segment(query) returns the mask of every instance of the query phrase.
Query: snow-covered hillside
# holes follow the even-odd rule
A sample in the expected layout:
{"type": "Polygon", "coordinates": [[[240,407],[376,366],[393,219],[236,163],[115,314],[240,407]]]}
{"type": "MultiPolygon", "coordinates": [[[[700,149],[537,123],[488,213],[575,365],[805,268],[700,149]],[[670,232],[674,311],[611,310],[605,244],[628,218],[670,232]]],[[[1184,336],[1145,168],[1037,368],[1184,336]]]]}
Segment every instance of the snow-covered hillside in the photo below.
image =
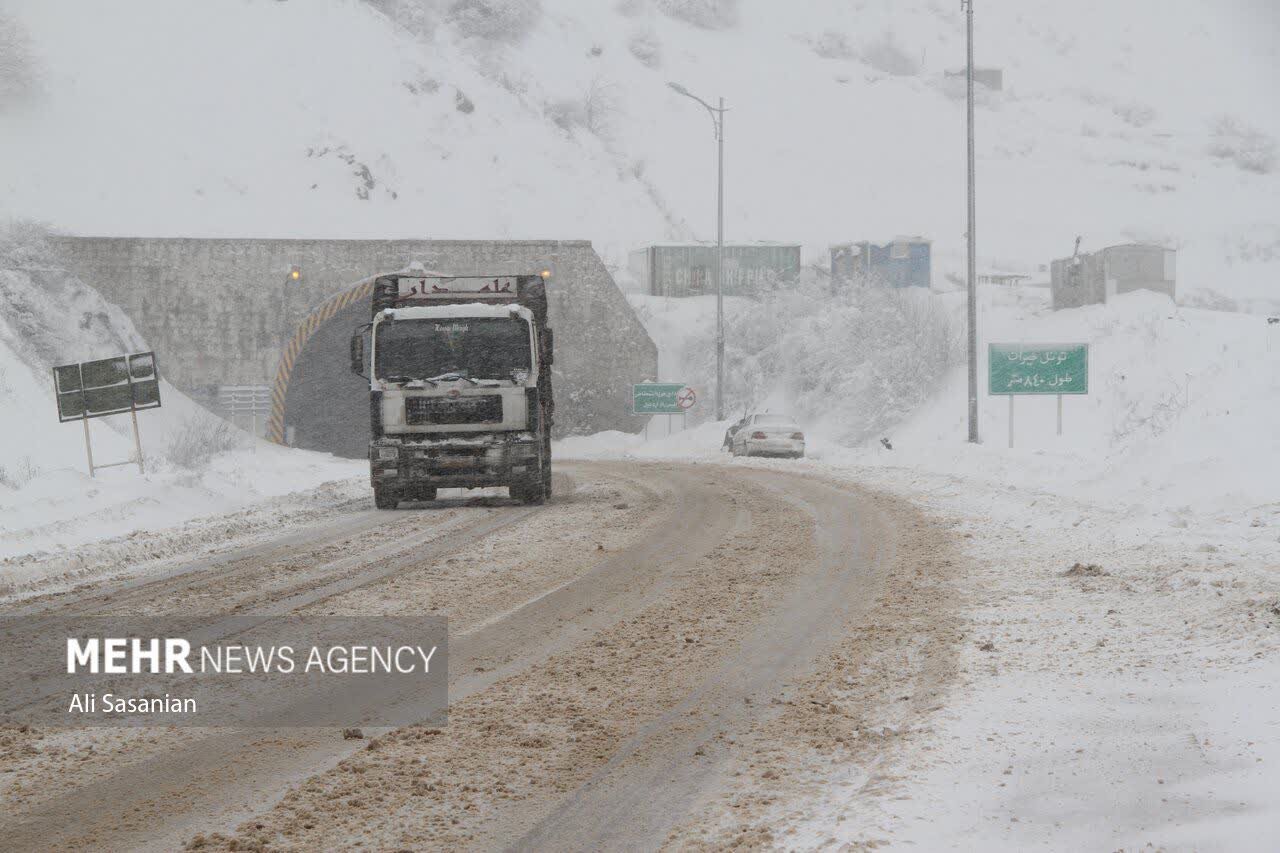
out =
{"type": "MultiPolygon", "coordinates": [[[[85,561],[74,556],[82,543],[180,524],[196,517],[236,510],[264,500],[363,473],[358,463],[257,441],[217,419],[166,382],[161,383],[162,407],[138,414],[146,475],[132,465],[107,468],[89,477],[82,423],[59,423],[52,385],[52,366],[149,349],[127,317],[88,286],[58,267],[32,228],[0,233],[0,520],[1,592],[40,574],[59,573],[85,561]],[[39,553],[37,557],[10,562],[10,558],[39,553]]],[[[90,421],[95,464],[119,463],[136,457],[129,416],[117,415],[90,421]]]]}
{"type": "MultiPolygon", "coordinates": [[[[1158,515],[1163,523],[1180,524],[1193,512],[1220,513],[1249,524],[1248,511],[1280,502],[1280,483],[1272,460],[1280,459],[1280,434],[1273,428],[1280,411],[1280,326],[1256,314],[1188,308],[1152,292],[1127,293],[1108,304],[1061,311],[1050,311],[1045,288],[980,288],[980,416],[982,447],[967,447],[967,379],[957,359],[940,362],[900,359],[898,350],[876,338],[864,342],[843,330],[869,328],[858,307],[819,301],[792,307],[799,293],[764,306],[737,299],[728,302],[728,414],[736,416],[743,405],[795,412],[812,436],[833,445],[825,454],[842,454],[834,445],[867,444],[881,463],[978,479],[989,485],[1036,486],[1093,501],[1118,501],[1144,517],[1158,515]],[[1008,450],[1008,401],[985,395],[986,342],[1081,342],[1090,346],[1090,394],[1064,399],[1064,435],[1056,435],[1056,398],[1022,398],[1015,401],[1015,447],[1008,450]],[[754,378],[749,398],[737,378],[746,372],[754,378]],[[752,327],[761,323],[777,334],[752,335],[752,327]],[[887,436],[895,450],[882,451],[877,439],[887,436]]],[[[702,298],[686,309],[680,301],[632,295],[632,301],[664,356],[662,380],[690,382],[704,397],[694,421],[710,418],[714,390],[713,299],[702,298]]],[[[958,327],[962,309],[960,294],[929,298],[958,327]]],[[[903,320],[899,314],[870,314],[873,325],[903,320]]]]}
{"type": "MultiPolygon", "coordinates": [[[[944,75],[964,61],[963,26],[958,3],[820,0],[798,4],[759,0],[415,0],[191,3],[4,0],[7,38],[24,41],[24,84],[1,90],[0,209],[80,233],[236,236],[586,237],[617,265],[628,248],[653,240],[714,236],[714,147],[708,115],[664,85],[674,79],[706,98],[726,97],[727,238],[798,241],[816,261],[830,242],[919,232],[937,241],[936,286],[962,268],[964,149],[962,87],[944,75]]],[[[1083,236],[1086,250],[1133,239],[1155,239],[1179,248],[1181,292],[1219,291],[1231,298],[1274,302],[1280,259],[1277,75],[1280,13],[1266,0],[1062,4],[1045,0],[991,0],[977,7],[977,63],[1004,69],[1004,91],[982,93],[978,111],[979,249],[986,261],[1035,271],[1083,236]]]]}
{"type": "MultiPolygon", "coordinates": [[[[957,470],[989,482],[1030,486],[1047,483],[1097,501],[1112,500],[1121,505],[1163,507],[1171,524],[1190,509],[1244,515],[1262,505],[1280,501],[1280,484],[1274,460],[1280,459],[1280,435],[1274,427],[1280,408],[1280,327],[1257,315],[1180,307],[1161,295],[1142,291],[1118,297],[1111,304],[1054,312],[1043,306],[1044,291],[1029,288],[1023,295],[990,288],[983,296],[984,340],[1007,342],[1081,341],[1090,344],[1090,395],[1064,398],[1064,435],[1056,435],[1056,398],[1018,398],[1014,405],[1014,450],[1008,451],[1008,398],[984,396],[980,400],[982,433],[986,452],[959,461],[951,446],[966,433],[966,380],[958,367],[940,393],[894,433],[895,450],[935,470],[957,470]]],[[[980,356],[981,389],[986,390],[985,346],[980,356]]]]}

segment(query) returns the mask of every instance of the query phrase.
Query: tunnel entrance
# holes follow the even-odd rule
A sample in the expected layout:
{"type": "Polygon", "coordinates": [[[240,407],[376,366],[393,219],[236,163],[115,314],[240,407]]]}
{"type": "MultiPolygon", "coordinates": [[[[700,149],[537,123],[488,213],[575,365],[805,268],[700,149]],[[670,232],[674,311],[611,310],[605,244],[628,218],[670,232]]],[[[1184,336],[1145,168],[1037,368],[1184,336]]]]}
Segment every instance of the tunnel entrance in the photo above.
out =
{"type": "Polygon", "coordinates": [[[366,458],[371,435],[369,382],[350,371],[349,344],[352,331],[369,320],[369,306],[365,300],[356,300],[316,327],[298,354],[285,392],[284,421],[286,442],[300,448],[326,452],[348,458],[366,458]]]}
{"type": "Polygon", "coordinates": [[[268,437],[275,442],[350,458],[366,458],[371,434],[368,380],[351,372],[349,356],[350,334],[369,320],[369,302],[373,281],[371,277],[332,297],[315,309],[298,327],[280,359],[272,392],[272,409],[268,427],[268,437]]]}

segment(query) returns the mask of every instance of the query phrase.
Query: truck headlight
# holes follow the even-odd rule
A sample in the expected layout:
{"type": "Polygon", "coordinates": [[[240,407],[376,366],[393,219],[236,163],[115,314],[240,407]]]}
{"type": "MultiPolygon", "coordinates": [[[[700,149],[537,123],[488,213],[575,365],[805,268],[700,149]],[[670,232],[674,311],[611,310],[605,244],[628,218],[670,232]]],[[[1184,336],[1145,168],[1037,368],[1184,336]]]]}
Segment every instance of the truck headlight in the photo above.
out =
{"type": "Polygon", "coordinates": [[[398,452],[398,448],[394,447],[378,447],[378,459],[382,461],[393,461],[397,458],[398,452]]]}

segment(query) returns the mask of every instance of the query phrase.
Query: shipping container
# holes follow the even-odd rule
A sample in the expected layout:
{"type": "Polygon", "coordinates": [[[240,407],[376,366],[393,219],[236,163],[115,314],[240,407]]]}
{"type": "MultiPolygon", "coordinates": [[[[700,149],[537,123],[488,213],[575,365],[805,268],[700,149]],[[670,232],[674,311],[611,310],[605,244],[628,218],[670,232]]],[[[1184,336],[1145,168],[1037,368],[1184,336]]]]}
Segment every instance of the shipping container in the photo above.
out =
{"type": "MultiPolygon", "coordinates": [[[[653,245],[630,252],[628,268],[645,293],[658,296],[682,297],[712,294],[716,292],[715,274],[717,246],[705,244],[653,245]]],[[[801,268],[801,247],[797,244],[725,244],[724,249],[724,295],[752,296],[794,281],[801,268]]]]}
{"type": "Polygon", "coordinates": [[[856,281],[898,287],[918,286],[927,288],[931,286],[931,241],[921,237],[899,237],[885,244],[875,244],[867,241],[845,243],[831,247],[831,275],[834,286],[847,286],[856,281]]]}

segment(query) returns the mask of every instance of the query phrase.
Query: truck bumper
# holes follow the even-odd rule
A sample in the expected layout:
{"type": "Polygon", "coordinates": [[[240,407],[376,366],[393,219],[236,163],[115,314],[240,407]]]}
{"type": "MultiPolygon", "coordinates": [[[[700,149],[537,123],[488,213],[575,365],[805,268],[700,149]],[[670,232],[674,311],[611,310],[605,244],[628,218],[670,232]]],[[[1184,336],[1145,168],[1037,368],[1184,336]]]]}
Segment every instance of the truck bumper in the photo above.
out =
{"type": "Polygon", "coordinates": [[[524,432],[460,439],[444,439],[432,441],[403,441],[380,439],[370,444],[371,483],[395,489],[417,486],[472,488],[476,487],[509,485],[515,480],[536,475],[539,471],[540,440],[532,433],[524,432]]]}

